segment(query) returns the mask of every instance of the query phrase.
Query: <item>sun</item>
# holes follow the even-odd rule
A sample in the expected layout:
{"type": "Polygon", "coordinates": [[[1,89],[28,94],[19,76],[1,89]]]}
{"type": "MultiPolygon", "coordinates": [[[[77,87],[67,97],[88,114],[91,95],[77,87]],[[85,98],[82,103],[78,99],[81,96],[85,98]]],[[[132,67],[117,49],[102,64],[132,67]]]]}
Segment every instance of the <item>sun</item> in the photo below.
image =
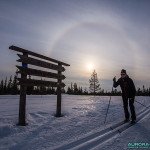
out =
{"type": "Polygon", "coordinates": [[[91,63],[87,65],[88,70],[92,70],[93,68],[93,63],[92,65],[91,63]]]}

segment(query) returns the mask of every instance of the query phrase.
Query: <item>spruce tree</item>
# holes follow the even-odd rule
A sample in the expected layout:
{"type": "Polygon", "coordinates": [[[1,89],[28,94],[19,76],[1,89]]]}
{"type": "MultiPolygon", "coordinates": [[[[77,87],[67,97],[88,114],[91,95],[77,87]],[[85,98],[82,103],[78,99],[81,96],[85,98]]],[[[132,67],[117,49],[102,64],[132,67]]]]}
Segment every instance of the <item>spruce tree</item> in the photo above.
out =
{"type": "Polygon", "coordinates": [[[95,94],[100,91],[101,87],[100,89],[100,86],[97,75],[96,71],[94,70],[91,76],[91,79],[89,79],[90,87],[89,87],[91,94],[97,95],[95,94]]]}
{"type": "Polygon", "coordinates": [[[84,95],[88,95],[88,92],[86,88],[84,90],[84,94],[83,92],[84,95]]]}
{"type": "Polygon", "coordinates": [[[10,94],[11,93],[12,81],[12,76],[10,76],[10,78],[8,82],[7,89],[7,93],[10,94]]]}
{"type": "Polygon", "coordinates": [[[57,93],[54,87],[52,87],[52,94],[56,94],[57,93]]]}
{"type": "Polygon", "coordinates": [[[78,93],[78,88],[76,83],[74,83],[74,94],[77,95],[78,93]]]}
{"type": "Polygon", "coordinates": [[[2,79],[0,86],[0,94],[3,95],[4,93],[4,81],[2,79]]]}
{"type": "Polygon", "coordinates": [[[50,84],[47,88],[47,89],[46,93],[49,94],[51,94],[51,87],[50,84]]]}
{"type": "Polygon", "coordinates": [[[71,94],[75,93],[74,92],[72,82],[71,83],[71,94]]]}
{"type": "Polygon", "coordinates": [[[17,77],[17,73],[14,77],[11,89],[11,94],[14,95],[19,94],[18,84],[17,77]]]}
{"type": "Polygon", "coordinates": [[[4,83],[4,94],[7,94],[7,76],[4,83]]]}
{"type": "Polygon", "coordinates": [[[72,94],[72,92],[70,86],[68,86],[67,93],[68,94],[72,94]]]}

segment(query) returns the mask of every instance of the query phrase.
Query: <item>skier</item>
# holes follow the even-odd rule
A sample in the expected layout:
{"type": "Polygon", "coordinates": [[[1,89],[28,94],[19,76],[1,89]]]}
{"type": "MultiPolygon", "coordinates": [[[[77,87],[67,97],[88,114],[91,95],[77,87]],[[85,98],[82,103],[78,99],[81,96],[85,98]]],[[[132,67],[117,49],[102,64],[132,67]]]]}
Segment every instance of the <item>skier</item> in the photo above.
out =
{"type": "Polygon", "coordinates": [[[132,119],[131,123],[135,123],[136,119],[136,117],[134,105],[134,100],[136,91],[135,86],[132,79],[130,78],[129,77],[126,72],[126,70],[122,69],[121,72],[121,79],[120,77],[116,83],[116,77],[113,78],[114,83],[113,86],[115,88],[119,85],[120,85],[122,92],[123,106],[124,108],[125,118],[124,122],[128,122],[130,117],[130,115],[128,109],[128,98],[129,100],[129,104],[131,113],[131,117],[132,119]]]}

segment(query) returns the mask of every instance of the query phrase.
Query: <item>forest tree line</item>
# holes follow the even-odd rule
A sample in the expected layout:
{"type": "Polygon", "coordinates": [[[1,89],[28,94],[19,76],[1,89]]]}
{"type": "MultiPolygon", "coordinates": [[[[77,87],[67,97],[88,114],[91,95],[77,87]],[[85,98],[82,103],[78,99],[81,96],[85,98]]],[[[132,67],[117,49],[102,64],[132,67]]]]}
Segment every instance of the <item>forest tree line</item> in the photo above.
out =
{"type": "MultiPolygon", "coordinates": [[[[78,86],[77,83],[71,83],[70,86],[68,86],[66,90],[64,89],[62,89],[62,93],[64,93],[72,95],[90,95],[107,96],[111,96],[109,95],[116,96],[121,96],[121,91],[116,91],[118,90],[113,88],[111,92],[108,92],[103,89],[99,88],[99,91],[95,93],[94,93],[90,91],[89,92],[87,88],[84,88],[83,90],[82,86],[78,86]]],[[[20,90],[17,79],[17,72],[16,74],[12,79],[12,76],[10,76],[9,80],[6,76],[5,80],[1,80],[0,85],[0,95],[5,95],[10,94],[15,95],[20,94],[20,90]]],[[[28,87],[27,88],[27,94],[30,95],[40,95],[53,94],[57,94],[57,88],[42,86],[30,86],[28,87]]],[[[150,96],[150,88],[147,88],[147,90],[143,84],[143,87],[141,88],[137,88],[136,95],[139,96],[150,96]]]]}
{"type": "MultiPolygon", "coordinates": [[[[5,80],[1,80],[0,85],[0,95],[5,95],[10,94],[15,95],[20,94],[20,86],[18,84],[18,79],[17,81],[18,74],[16,73],[14,77],[13,76],[13,80],[11,75],[9,79],[8,80],[6,76],[5,80]]],[[[42,86],[28,86],[27,89],[27,94],[30,95],[41,95],[52,94],[56,94],[57,92],[55,88],[48,86],[50,87],[42,86]]],[[[30,79],[30,76],[29,77],[30,79]]]]}

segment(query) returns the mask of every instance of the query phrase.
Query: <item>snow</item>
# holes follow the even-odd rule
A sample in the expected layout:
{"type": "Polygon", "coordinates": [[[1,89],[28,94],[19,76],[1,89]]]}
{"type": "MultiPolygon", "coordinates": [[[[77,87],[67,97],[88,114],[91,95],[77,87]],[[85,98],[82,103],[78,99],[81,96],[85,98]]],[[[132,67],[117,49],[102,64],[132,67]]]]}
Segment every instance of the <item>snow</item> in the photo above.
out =
{"type": "MultiPolygon", "coordinates": [[[[115,96],[111,97],[111,101],[105,126],[104,123],[105,117],[110,97],[108,96],[84,96],[66,95],[62,95],[62,111],[63,117],[57,118],[55,117],[56,109],[56,105],[57,95],[33,95],[27,96],[26,116],[27,120],[28,126],[15,126],[18,122],[19,100],[19,95],[16,96],[12,95],[1,95],[0,98],[0,150],[49,150],[82,149],[107,150],[105,149],[114,150],[124,150],[128,149],[128,143],[150,143],[150,110],[135,102],[136,113],[141,119],[138,123],[128,129],[120,134],[117,129],[113,130],[110,129],[110,126],[124,119],[124,113],[122,105],[122,98],[119,96],[115,96]]],[[[150,97],[136,97],[136,101],[137,101],[147,106],[150,106],[150,97]]]]}

